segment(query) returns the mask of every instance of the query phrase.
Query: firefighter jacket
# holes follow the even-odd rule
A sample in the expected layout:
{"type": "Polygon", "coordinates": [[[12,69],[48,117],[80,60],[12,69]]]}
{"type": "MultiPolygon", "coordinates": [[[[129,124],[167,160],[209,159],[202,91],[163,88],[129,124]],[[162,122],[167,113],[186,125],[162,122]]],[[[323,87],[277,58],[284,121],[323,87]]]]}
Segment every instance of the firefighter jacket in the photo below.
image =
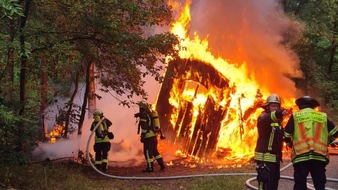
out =
{"type": "Polygon", "coordinates": [[[283,129],[281,126],[281,122],[283,115],[283,110],[278,110],[271,112],[264,112],[259,116],[257,124],[258,133],[258,137],[256,146],[255,151],[255,155],[254,157],[256,161],[271,162],[278,162],[282,161],[282,153],[283,133],[283,129]]]}
{"type": "MultiPolygon", "coordinates": [[[[97,128],[95,132],[95,143],[108,142],[110,142],[110,140],[108,136],[108,130],[109,128],[112,124],[112,122],[106,118],[104,118],[104,119],[101,123],[97,128]]],[[[96,124],[100,121],[101,117],[99,116],[95,116],[94,118],[94,122],[92,124],[90,129],[91,131],[95,128],[96,124]]]]}
{"type": "Polygon", "coordinates": [[[141,138],[145,138],[154,137],[155,135],[154,130],[152,126],[151,116],[145,112],[141,112],[139,116],[140,117],[139,126],[142,130],[141,134],[141,138]]]}
{"type": "Polygon", "coordinates": [[[316,111],[311,108],[305,108],[299,112],[293,113],[288,122],[285,129],[285,140],[289,147],[292,147],[291,156],[292,162],[296,163],[309,160],[316,160],[323,161],[329,163],[329,154],[327,146],[329,145],[330,141],[335,139],[338,135],[338,130],[330,120],[329,121],[325,113],[316,111]]]}

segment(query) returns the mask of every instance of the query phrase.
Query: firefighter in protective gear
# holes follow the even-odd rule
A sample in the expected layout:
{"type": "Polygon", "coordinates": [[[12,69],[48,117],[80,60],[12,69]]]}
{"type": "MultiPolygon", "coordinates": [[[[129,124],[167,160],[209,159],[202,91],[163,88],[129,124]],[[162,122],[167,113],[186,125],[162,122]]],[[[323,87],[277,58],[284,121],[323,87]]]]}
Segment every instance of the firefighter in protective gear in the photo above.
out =
{"type": "Polygon", "coordinates": [[[95,141],[94,145],[95,157],[95,167],[99,170],[103,172],[106,172],[108,163],[108,151],[110,150],[111,146],[110,139],[112,139],[113,138],[109,136],[113,133],[109,133],[109,128],[112,124],[112,123],[109,119],[105,118],[104,117],[102,111],[98,109],[95,109],[93,113],[94,120],[92,123],[90,130],[93,131],[93,130],[99,121],[103,118],[102,122],[100,123],[95,132],[95,141]]]}
{"type": "Polygon", "coordinates": [[[138,134],[141,128],[141,142],[143,143],[143,147],[144,155],[146,162],[146,169],[141,172],[153,172],[153,153],[155,141],[155,133],[153,128],[152,127],[151,114],[148,103],[142,101],[138,103],[139,109],[139,113],[138,113],[134,115],[135,117],[139,117],[138,130],[138,134]]]}
{"type": "Polygon", "coordinates": [[[162,171],[167,167],[165,167],[163,159],[161,155],[158,150],[158,137],[160,133],[161,139],[165,138],[164,137],[162,133],[161,135],[160,122],[158,117],[158,113],[155,109],[151,109],[151,115],[152,127],[154,130],[156,136],[155,136],[154,140],[153,155],[160,167],[161,171],[162,171]]]}
{"type": "Polygon", "coordinates": [[[256,145],[254,158],[257,164],[257,173],[258,171],[257,179],[259,183],[259,189],[270,190],[277,190],[280,177],[280,163],[282,160],[282,158],[283,129],[281,125],[282,120],[284,115],[289,113],[285,110],[281,109],[281,99],[279,95],[275,94],[271,94],[267,99],[265,105],[263,105],[264,111],[258,118],[257,123],[258,137],[256,145]]]}
{"type": "Polygon", "coordinates": [[[320,112],[313,109],[319,106],[319,102],[309,96],[304,96],[299,98],[295,102],[300,111],[292,114],[287,123],[285,129],[285,141],[288,146],[292,147],[291,158],[294,169],[294,189],[299,190],[306,190],[307,177],[309,173],[311,174],[313,183],[316,190],[325,190],[326,177],[325,170],[326,166],[329,162],[329,154],[327,146],[329,145],[330,141],[338,137],[338,129],[327,117],[326,113],[320,112]]]}

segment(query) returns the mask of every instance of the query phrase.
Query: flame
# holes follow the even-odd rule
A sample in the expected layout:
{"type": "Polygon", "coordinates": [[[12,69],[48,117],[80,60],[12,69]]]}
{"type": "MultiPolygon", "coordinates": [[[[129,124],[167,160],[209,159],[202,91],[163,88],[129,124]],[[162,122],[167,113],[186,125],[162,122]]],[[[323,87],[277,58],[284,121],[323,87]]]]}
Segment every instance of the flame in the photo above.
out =
{"type": "MultiPolygon", "coordinates": [[[[177,112],[171,114],[170,120],[173,128],[177,121],[179,108],[182,107],[185,101],[193,102],[193,114],[190,124],[189,136],[191,139],[193,128],[200,113],[203,112],[206,101],[210,96],[216,102],[215,107],[227,108],[227,112],[221,123],[221,128],[219,134],[216,150],[216,154],[227,160],[238,162],[246,161],[253,157],[257,136],[257,132],[255,128],[257,118],[262,110],[252,108],[258,108],[263,101],[263,98],[268,96],[271,92],[264,85],[256,83],[255,76],[250,73],[247,66],[247,61],[244,55],[240,55],[242,63],[233,63],[229,60],[214,56],[209,50],[208,39],[201,39],[196,31],[191,39],[188,34],[189,25],[191,20],[190,10],[191,0],[187,0],[180,10],[180,3],[170,0],[167,3],[172,6],[175,12],[181,10],[178,18],[172,26],[170,31],[180,38],[179,56],[181,59],[196,60],[209,64],[214,68],[225,78],[229,80],[229,89],[224,91],[215,86],[211,86],[206,88],[202,85],[192,81],[187,81],[182,90],[178,83],[179,81],[174,79],[169,101],[172,106],[176,108],[177,112]],[[249,117],[244,118],[243,114],[251,110],[250,109],[254,110],[249,117]]],[[[283,101],[283,105],[289,107],[293,104],[295,98],[290,98],[283,101]]],[[[183,77],[189,79],[189,76],[195,74],[188,72],[183,77]]],[[[208,133],[202,138],[210,138],[208,133]]],[[[176,154],[183,154],[179,150],[176,154]]],[[[182,125],[180,125],[178,131],[180,131],[182,125]]],[[[178,133],[175,137],[179,137],[178,133]]],[[[198,132],[203,133],[203,131],[198,132]]]]}
{"type": "Polygon", "coordinates": [[[52,131],[49,133],[50,139],[49,143],[50,142],[51,143],[55,143],[57,140],[57,138],[61,138],[65,131],[64,126],[62,125],[55,124],[52,131]]]}

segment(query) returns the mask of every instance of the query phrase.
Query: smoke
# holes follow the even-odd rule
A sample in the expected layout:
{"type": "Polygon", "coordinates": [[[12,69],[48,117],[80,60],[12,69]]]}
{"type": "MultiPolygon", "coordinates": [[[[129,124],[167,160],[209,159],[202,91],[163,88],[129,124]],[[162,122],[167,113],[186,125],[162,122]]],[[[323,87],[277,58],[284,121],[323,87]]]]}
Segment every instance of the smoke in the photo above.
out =
{"type": "Polygon", "coordinates": [[[202,39],[207,38],[209,42],[210,51],[217,57],[221,57],[232,62],[239,65],[245,61],[250,72],[248,76],[257,81],[262,87],[286,97],[294,97],[297,91],[294,82],[289,79],[292,77],[303,77],[299,67],[299,61],[297,55],[287,47],[301,36],[301,28],[299,24],[292,21],[285,16],[281,6],[277,0],[270,1],[262,0],[238,0],[234,1],[230,0],[210,0],[208,1],[193,1],[191,7],[191,36],[196,30],[202,39]]]}
{"type": "MultiPolygon", "coordinates": [[[[119,105],[119,100],[114,97],[109,93],[104,93],[100,91],[96,91],[97,94],[103,98],[96,101],[96,107],[102,111],[105,117],[109,119],[113,123],[109,130],[114,133],[114,138],[111,142],[111,148],[108,155],[109,165],[121,165],[125,164],[134,165],[138,165],[144,162],[143,149],[143,145],[140,141],[139,136],[137,133],[137,121],[133,115],[139,111],[139,107],[135,105],[129,108],[119,105]]],[[[32,153],[32,159],[35,161],[40,161],[48,159],[51,160],[77,158],[79,150],[85,153],[88,140],[91,133],[90,128],[93,118],[87,118],[84,122],[81,136],[77,136],[77,128],[75,133],[70,135],[69,139],[59,139],[54,143],[45,142],[38,145],[32,153]]],[[[147,91],[149,96],[148,103],[155,103],[161,85],[153,79],[148,77],[144,86],[147,91]]],[[[57,106],[54,105],[49,107],[46,111],[48,113],[46,118],[50,119],[47,123],[49,130],[52,130],[55,121],[54,117],[57,112],[57,106]]],[[[75,102],[77,104],[82,106],[84,85],[82,86],[77,94],[75,102]]],[[[94,134],[90,140],[89,149],[90,154],[94,156],[95,154],[93,150],[94,138],[94,134]]],[[[172,152],[161,152],[163,157],[168,159],[173,159],[172,152]]],[[[59,99],[59,104],[63,105],[66,100],[59,99]]],[[[139,101],[142,99],[136,99],[135,97],[134,101],[139,101]]],[[[95,89],[99,89],[98,85],[95,89]]],[[[122,99],[125,97],[119,97],[122,99]]]]}
{"type": "MultiPolygon", "coordinates": [[[[290,20],[284,15],[282,10],[277,1],[255,0],[210,0],[206,1],[198,0],[193,2],[191,6],[192,16],[190,31],[192,35],[195,31],[203,38],[208,38],[210,50],[214,55],[229,60],[234,64],[240,65],[245,61],[250,72],[249,75],[260,84],[271,91],[279,94],[283,97],[294,97],[297,90],[293,81],[289,77],[301,77],[302,74],[299,69],[299,61],[297,56],[287,46],[300,37],[300,26],[290,20]]],[[[142,145],[139,141],[139,137],[136,133],[137,129],[136,119],[132,116],[139,111],[136,106],[129,108],[118,105],[119,101],[109,94],[105,94],[97,92],[103,98],[97,101],[97,108],[101,109],[106,117],[114,124],[110,127],[110,131],[114,133],[115,138],[111,141],[112,145],[109,155],[109,160],[114,163],[120,163],[126,161],[134,160],[133,164],[138,164],[144,162],[144,158],[142,154],[142,145]]],[[[76,157],[79,150],[85,151],[89,135],[92,118],[88,118],[85,122],[83,127],[81,136],[72,135],[69,140],[58,140],[55,144],[43,143],[38,146],[33,153],[33,157],[38,160],[42,160],[48,158],[52,160],[64,157],[76,157]]],[[[156,103],[157,96],[160,89],[160,84],[148,76],[145,86],[149,96],[148,103],[156,103]]],[[[160,152],[165,160],[173,159],[171,152],[160,152]]],[[[82,105],[83,92],[79,91],[77,100],[79,105],[82,105]]],[[[94,156],[93,147],[93,138],[91,141],[89,152],[94,156]]],[[[50,107],[51,111],[56,107],[50,107]]],[[[154,32],[159,31],[159,29],[155,29],[154,32]]]]}

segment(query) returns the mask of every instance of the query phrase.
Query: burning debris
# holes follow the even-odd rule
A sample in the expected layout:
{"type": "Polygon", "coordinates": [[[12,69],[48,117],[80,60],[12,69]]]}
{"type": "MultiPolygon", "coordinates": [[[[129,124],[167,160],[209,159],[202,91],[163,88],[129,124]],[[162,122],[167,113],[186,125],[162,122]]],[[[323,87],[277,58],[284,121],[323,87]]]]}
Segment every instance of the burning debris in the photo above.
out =
{"type": "Polygon", "coordinates": [[[49,139],[49,143],[55,143],[57,139],[61,138],[63,137],[65,133],[65,129],[64,125],[54,124],[54,125],[53,129],[49,132],[49,135],[45,136],[49,139]]]}
{"type": "MultiPolygon", "coordinates": [[[[233,96],[237,90],[235,86],[230,87],[229,80],[209,64],[198,61],[183,59],[181,60],[171,61],[168,66],[167,72],[159,94],[157,108],[162,127],[169,141],[180,146],[180,150],[184,153],[194,157],[207,159],[234,156],[233,151],[236,151],[236,147],[232,147],[231,139],[227,139],[229,146],[225,147],[221,146],[220,142],[225,139],[220,140],[223,130],[232,122],[238,123],[237,127],[228,132],[237,137],[237,141],[241,141],[241,137],[250,133],[254,133],[254,126],[250,124],[252,116],[260,106],[261,100],[261,95],[258,91],[256,96],[257,100],[253,106],[246,110],[240,110],[241,105],[231,106],[233,96]]],[[[243,141],[242,145],[253,147],[254,143],[249,144],[255,139],[253,134],[249,142],[243,141]]],[[[240,104],[240,98],[236,102],[240,104]]]]}

